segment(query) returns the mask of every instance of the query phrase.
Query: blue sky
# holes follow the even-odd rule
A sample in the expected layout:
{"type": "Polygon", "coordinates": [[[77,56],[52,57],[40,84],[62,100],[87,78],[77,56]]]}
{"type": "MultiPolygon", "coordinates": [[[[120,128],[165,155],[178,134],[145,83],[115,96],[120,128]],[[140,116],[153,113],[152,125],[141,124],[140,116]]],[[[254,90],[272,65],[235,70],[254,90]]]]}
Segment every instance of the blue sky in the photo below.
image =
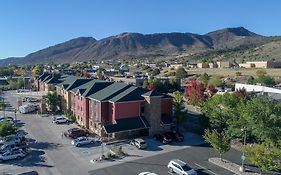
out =
{"type": "Polygon", "coordinates": [[[242,26],[254,32],[264,35],[281,35],[281,15],[280,11],[281,5],[281,1],[277,0],[272,0],[268,1],[262,0],[4,0],[0,2],[0,58],[4,58],[14,56],[22,56],[38,50],[76,37],[85,36],[91,36],[98,39],[124,32],[155,33],[166,32],[189,32],[203,34],[220,28],[242,26]]]}

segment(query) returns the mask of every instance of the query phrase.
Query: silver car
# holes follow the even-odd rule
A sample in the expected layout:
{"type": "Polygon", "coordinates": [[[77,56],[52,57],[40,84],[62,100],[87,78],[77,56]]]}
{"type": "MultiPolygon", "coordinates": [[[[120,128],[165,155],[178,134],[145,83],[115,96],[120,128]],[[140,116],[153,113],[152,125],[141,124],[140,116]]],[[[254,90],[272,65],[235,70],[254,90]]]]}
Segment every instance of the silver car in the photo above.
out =
{"type": "Polygon", "coordinates": [[[168,165],[168,169],[169,173],[171,173],[181,175],[197,175],[196,171],[190,167],[184,162],[178,159],[173,159],[175,160],[171,160],[168,165]]]}
{"type": "Polygon", "coordinates": [[[77,147],[84,145],[91,144],[95,143],[95,142],[94,138],[84,137],[79,137],[77,138],[73,140],[72,140],[71,144],[77,147]]]}
{"type": "Polygon", "coordinates": [[[22,150],[16,150],[14,151],[8,151],[2,154],[0,154],[0,162],[8,160],[19,159],[20,159],[26,156],[26,153],[22,150]]]}

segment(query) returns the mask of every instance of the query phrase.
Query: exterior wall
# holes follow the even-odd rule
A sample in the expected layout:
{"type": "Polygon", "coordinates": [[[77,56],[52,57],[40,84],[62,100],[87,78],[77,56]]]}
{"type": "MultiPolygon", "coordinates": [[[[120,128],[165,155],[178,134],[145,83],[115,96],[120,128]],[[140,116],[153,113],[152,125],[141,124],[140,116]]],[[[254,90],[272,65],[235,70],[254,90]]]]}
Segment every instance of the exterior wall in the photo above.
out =
{"type": "Polygon", "coordinates": [[[209,64],[205,63],[198,63],[197,66],[199,68],[209,68],[209,64]]]}
{"type": "Polygon", "coordinates": [[[239,67],[250,68],[281,68],[281,62],[265,61],[250,61],[252,62],[248,62],[241,64],[239,64],[239,67]]]}
{"type": "Polygon", "coordinates": [[[88,129],[89,127],[89,100],[86,98],[79,95],[75,95],[72,93],[71,92],[71,96],[74,101],[72,101],[72,106],[71,104],[74,113],[76,116],[77,122],[82,126],[88,129]]]}
{"type": "Polygon", "coordinates": [[[172,99],[162,99],[161,102],[161,114],[166,114],[171,117],[172,117],[173,113],[172,108],[172,99]]]}
{"type": "Polygon", "coordinates": [[[153,135],[158,133],[161,132],[160,124],[161,122],[161,97],[145,97],[144,110],[144,114],[150,125],[149,134],[149,135],[153,135]]]}
{"type": "Polygon", "coordinates": [[[39,91],[45,91],[45,83],[41,81],[39,83],[39,91]]]}
{"type": "MultiPolygon", "coordinates": [[[[114,121],[115,119],[128,118],[133,117],[140,116],[140,102],[128,102],[124,103],[113,103],[113,110],[112,108],[113,113],[112,118],[114,121]]],[[[111,111],[111,109],[108,110],[111,111]]]]}
{"type": "Polygon", "coordinates": [[[218,68],[218,65],[215,63],[209,63],[209,68],[218,68]]]}
{"type": "Polygon", "coordinates": [[[96,123],[100,123],[101,121],[101,102],[93,100],[90,99],[89,102],[89,117],[92,122],[96,123]]]}
{"type": "Polygon", "coordinates": [[[217,62],[218,68],[230,68],[231,66],[231,65],[229,61],[223,61],[225,62],[219,61],[221,62],[217,62]]]}

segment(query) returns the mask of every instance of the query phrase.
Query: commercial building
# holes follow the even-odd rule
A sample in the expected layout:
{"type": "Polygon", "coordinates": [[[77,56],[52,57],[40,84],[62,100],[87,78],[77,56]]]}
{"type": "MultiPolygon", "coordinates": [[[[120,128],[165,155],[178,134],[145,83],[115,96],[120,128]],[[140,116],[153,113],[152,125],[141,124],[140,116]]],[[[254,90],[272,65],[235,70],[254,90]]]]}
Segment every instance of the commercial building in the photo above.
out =
{"type": "MultiPolygon", "coordinates": [[[[172,101],[172,97],[142,88],[127,84],[118,82],[112,82],[95,79],[89,79],[80,77],[68,76],[58,79],[60,82],[55,84],[55,89],[62,99],[61,109],[66,110],[71,110],[76,118],[76,122],[81,126],[88,130],[97,134],[97,135],[111,139],[118,138],[126,138],[132,136],[140,136],[151,135],[169,130],[173,122],[172,101]]],[[[35,82],[43,87],[50,86],[46,81],[41,81],[42,80],[35,82]]],[[[54,90],[49,88],[40,88],[37,90],[54,90]]]]}
{"type": "Polygon", "coordinates": [[[239,63],[239,67],[244,68],[281,68],[281,62],[267,61],[248,61],[248,62],[240,64],[239,63]]]}

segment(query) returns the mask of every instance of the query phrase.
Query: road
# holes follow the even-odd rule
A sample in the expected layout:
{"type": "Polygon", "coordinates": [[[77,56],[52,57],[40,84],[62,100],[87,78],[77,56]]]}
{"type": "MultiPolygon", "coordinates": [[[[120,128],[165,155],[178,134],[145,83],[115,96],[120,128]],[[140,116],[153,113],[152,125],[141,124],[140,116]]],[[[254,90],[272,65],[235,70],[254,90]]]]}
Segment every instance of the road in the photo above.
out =
{"type": "MultiPolygon", "coordinates": [[[[218,156],[216,152],[211,148],[206,145],[200,145],[202,146],[197,146],[181,150],[175,151],[146,158],[140,159],[134,161],[128,162],[114,166],[108,167],[104,169],[101,169],[89,172],[92,175],[114,175],[133,174],[137,174],[144,171],[148,171],[156,173],[160,175],[165,175],[169,174],[167,170],[167,166],[168,162],[172,159],[178,158],[188,163],[191,167],[195,169],[199,175],[234,175],[230,172],[217,166],[212,164],[207,161],[208,157],[218,156]]],[[[241,154],[238,151],[232,150],[223,156],[227,159],[238,163],[240,162],[239,158],[241,154]]]]}

